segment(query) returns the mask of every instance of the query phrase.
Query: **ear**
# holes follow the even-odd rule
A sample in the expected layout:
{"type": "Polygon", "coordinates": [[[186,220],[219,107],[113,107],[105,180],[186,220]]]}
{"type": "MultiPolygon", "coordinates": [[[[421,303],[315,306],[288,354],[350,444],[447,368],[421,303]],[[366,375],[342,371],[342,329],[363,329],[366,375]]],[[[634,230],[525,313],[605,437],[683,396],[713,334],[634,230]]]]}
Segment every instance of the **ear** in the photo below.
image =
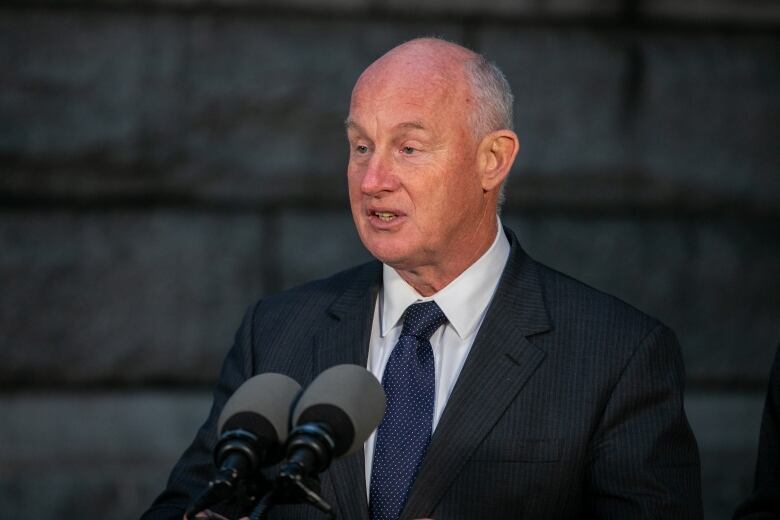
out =
{"type": "Polygon", "coordinates": [[[510,130],[506,129],[492,132],[483,138],[479,148],[479,159],[481,182],[484,192],[495,190],[501,185],[509,173],[519,149],[519,140],[516,134],[510,130]]]}

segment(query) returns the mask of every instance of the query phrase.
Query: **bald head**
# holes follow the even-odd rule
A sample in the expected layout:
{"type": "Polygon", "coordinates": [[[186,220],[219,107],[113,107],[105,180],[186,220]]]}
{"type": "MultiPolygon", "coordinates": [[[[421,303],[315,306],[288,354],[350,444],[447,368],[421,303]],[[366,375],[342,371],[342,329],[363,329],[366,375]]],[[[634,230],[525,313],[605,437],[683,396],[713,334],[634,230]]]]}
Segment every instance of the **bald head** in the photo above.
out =
{"type": "Polygon", "coordinates": [[[378,59],[366,69],[365,74],[370,74],[389,66],[398,66],[422,72],[445,73],[454,73],[458,76],[458,71],[463,72],[463,63],[469,60],[475,59],[478,55],[474,52],[464,47],[444,40],[433,38],[418,38],[396,46],[378,59]]]}
{"type": "Polygon", "coordinates": [[[501,129],[512,129],[512,111],[513,97],[508,83],[502,72],[482,56],[462,46],[436,38],[418,38],[402,44],[392,49],[369,66],[359,78],[353,91],[353,97],[363,89],[373,89],[391,82],[402,82],[411,90],[431,91],[431,87],[439,94],[446,96],[449,101],[461,107],[474,136],[478,139],[493,131],[501,129]]]}

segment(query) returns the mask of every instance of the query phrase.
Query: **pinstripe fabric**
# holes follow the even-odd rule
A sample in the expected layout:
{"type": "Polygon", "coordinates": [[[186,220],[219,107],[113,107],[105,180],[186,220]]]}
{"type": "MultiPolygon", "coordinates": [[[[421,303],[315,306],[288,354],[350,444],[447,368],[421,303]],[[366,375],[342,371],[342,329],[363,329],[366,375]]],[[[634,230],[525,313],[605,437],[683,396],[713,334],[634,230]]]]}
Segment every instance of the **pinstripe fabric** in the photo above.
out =
{"type": "MultiPolygon", "coordinates": [[[[533,261],[521,249],[513,233],[507,231],[513,249],[498,289],[438,425],[401,518],[474,519],[636,518],[701,519],[701,507],[698,451],[683,410],[683,367],[678,342],[668,328],[624,303],[533,261]]],[[[373,306],[381,278],[381,264],[371,263],[261,301],[248,312],[225,364],[215,394],[215,405],[207,421],[171,475],[168,487],[144,519],[179,518],[189,498],[207,483],[216,418],[228,395],[252,373],[275,371],[289,374],[304,385],[326,367],[347,362],[365,365],[373,306]]],[[[362,452],[335,462],[322,477],[322,494],[336,507],[339,518],[368,520],[362,452]]],[[[312,507],[279,507],[270,518],[322,518],[312,507]]]]}

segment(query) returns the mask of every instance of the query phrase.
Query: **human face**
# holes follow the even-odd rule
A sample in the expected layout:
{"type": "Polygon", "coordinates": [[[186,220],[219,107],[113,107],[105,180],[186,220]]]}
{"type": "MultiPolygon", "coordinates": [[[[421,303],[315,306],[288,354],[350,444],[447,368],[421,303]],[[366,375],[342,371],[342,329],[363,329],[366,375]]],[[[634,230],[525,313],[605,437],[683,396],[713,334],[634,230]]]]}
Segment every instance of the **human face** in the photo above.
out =
{"type": "Polygon", "coordinates": [[[390,66],[376,72],[370,68],[361,78],[353,91],[347,127],[350,150],[348,172],[349,196],[354,220],[362,242],[375,257],[399,270],[412,271],[428,268],[461,271],[477,259],[485,242],[489,244],[495,231],[487,222],[496,215],[489,208],[477,171],[478,141],[472,133],[466,108],[468,94],[462,86],[443,77],[421,71],[410,73],[390,66]]]}

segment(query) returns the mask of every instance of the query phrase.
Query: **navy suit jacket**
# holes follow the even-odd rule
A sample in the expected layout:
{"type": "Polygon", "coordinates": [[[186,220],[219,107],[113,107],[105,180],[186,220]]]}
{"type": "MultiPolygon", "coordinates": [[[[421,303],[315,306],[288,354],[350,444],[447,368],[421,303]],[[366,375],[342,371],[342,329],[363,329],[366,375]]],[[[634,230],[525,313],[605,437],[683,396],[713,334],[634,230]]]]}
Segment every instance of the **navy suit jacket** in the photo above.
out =
{"type": "MultiPolygon", "coordinates": [[[[628,305],[534,261],[520,247],[512,231],[506,230],[511,246],[510,257],[485,318],[435,432],[401,518],[470,519],[638,518],[695,519],[702,517],[698,450],[683,409],[684,370],[679,345],[670,329],[628,305]]],[[[320,371],[343,362],[365,366],[376,297],[382,281],[381,263],[371,262],[268,298],[249,309],[222,370],[210,416],[173,471],[167,488],[143,518],[148,519],[179,518],[191,497],[204,488],[213,472],[211,453],[217,437],[216,420],[227,398],[247,377],[264,372],[284,372],[306,386],[320,371]]],[[[363,451],[335,461],[321,477],[322,493],[341,519],[368,520],[363,451]]],[[[312,506],[279,506],[268,518],[325,518],[312,506]]]]}

